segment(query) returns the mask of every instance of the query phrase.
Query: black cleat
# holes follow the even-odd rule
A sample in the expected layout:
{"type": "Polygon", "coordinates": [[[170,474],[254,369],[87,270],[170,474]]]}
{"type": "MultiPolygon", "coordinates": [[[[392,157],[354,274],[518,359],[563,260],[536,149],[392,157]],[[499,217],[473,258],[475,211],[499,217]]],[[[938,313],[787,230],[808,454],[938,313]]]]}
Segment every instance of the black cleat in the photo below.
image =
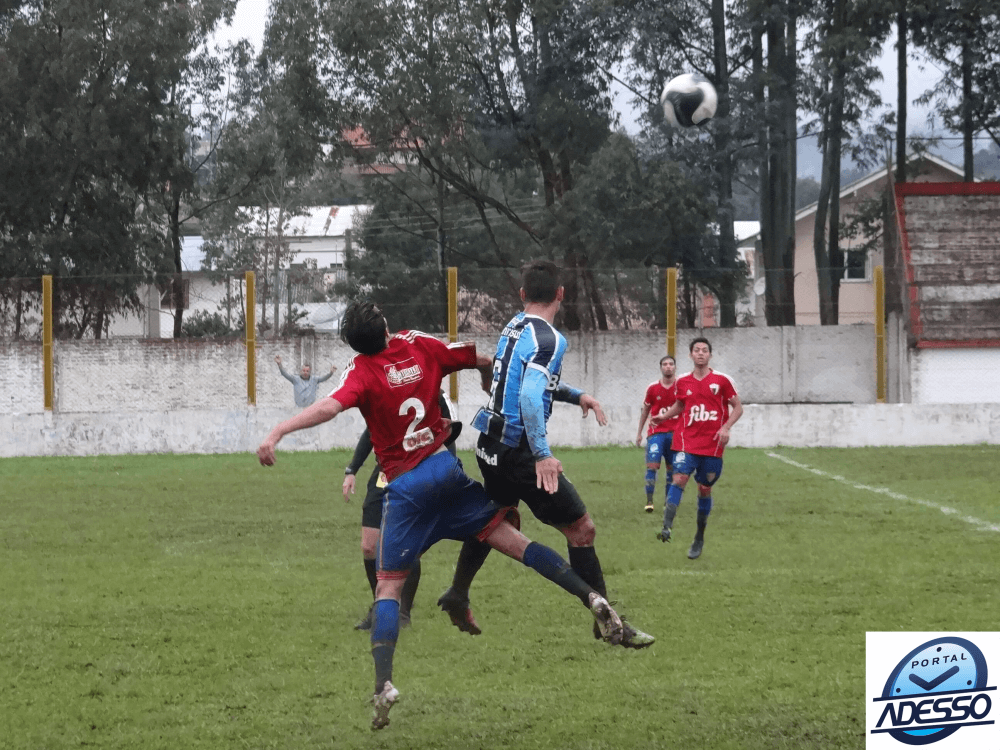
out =
{"type": "Polygon", "coordinates": [[[467,632],[474,636],[481,634],[482,630],[478,625],[471,611],[469,599],[455,592],[453,588],[449,588],[436,602],[449,617],[454,625],[462,632],[467,632]]]}
{"type": "Polygon", "coordinates": [[[703,549],[704,541],[700,539],[695,539],[692,544],[688,552],[688,558],[693,560],[698,558],[701,554],[703,549]]]}
{"type": "Polygon", "coordinates": [[[645,648],[655,643],[655,637],[649,634],[643,632],[635,628],[628,623],[623,621],[623,634],[621,644],[624,648],[639,649],[645,648]]]}
{"type": "Polygon", "coordinates": [[[656,539],[662,542],[669,542],[671,539],[671,529],[665,528],[656,533],[656,539]]]}

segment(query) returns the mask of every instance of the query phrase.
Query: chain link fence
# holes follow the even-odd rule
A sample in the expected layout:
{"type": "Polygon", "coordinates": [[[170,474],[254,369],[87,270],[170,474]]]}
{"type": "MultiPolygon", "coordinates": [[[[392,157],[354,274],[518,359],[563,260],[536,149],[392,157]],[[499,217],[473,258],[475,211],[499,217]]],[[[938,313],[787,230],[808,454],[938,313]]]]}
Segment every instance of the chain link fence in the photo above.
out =
{"type": "MultiPolygon", "coordinates": [[[[818,302],[796,290],[794,312],[775,303],[753,271],[723,278],[716,269],[679,269],[674,308],[669,311],[665,269],[655,266],[598,270],[579,266],[564,271],[565,296],[556,324],[580,355],[575,364],[587,379],[600,372],[600,388],[632,393],[658,377],[658,360],[666,350],[672,330],[679,373],[690,368],[687,349],[691,339],[704,334],[714,343],[713,367],[732,376],[747,403],[871,403],[875,401],[875,320],[873,283],[864,273],[840,283],[840,326],[801,325],[819,321],[818,302]],[[768,325],[769,320],[787,320],[800,325],[768,325]]],[[[171,383],[173,408],[218,403],[205,395],[204,380],[227,383],[222,401],[246,404],[245,312],[247,301],[245,272],[201,272],[150,279],[122,277],[56,278],[53,285],[53,327],[57,370],[68,361],[66,342],[129,341],[208,352],[195,379],[187,372],[171,383]]],[[[446,271],[394,276],[395,283],[359,284],[342,270],[295,266],[257,275],[255,310],[258,371],[265,372],[274,356],[283,356],[290,372],[308,364],[320,375],[344,364],[351,353],[338,341],[340,320],[350,295],[371,297],[381,305],[392,330],[410,328],[447,336],[448,304],[446,271]]],[[[37,409],[37,390],[20,382],[41,382],[40,357],[29,346],[42,341],[42,284],[39,278],[0,279],[0,342],[7,354],[3,371],[12,412],[37,409]]],[[[457,335],[491,349],[502,326],[521,308],[519,270],[495,268],[458,270],[457,335]]],[[[888,347],[891,401],[910,400],[911,366],[922,381],[911,390],[925,401],[936,399],[922,360],[909,361],[899,269],[888,269],[889,316],[898,324],[888,347]]],[[[87,369],[82,388],[99,382],[111,406],[129,397],[129,379],[108,360],[106,373],[87,369]]],[[[967,361],[970,374],[996,393],[996,369],[975,349],[953,349],[947,372],[967,361]]],[[[284,400],[286,385],[277,381],[274,399],[284,400]]],[[[82,395],[73,402],[84,406],[88,400],[82,395]]]]}

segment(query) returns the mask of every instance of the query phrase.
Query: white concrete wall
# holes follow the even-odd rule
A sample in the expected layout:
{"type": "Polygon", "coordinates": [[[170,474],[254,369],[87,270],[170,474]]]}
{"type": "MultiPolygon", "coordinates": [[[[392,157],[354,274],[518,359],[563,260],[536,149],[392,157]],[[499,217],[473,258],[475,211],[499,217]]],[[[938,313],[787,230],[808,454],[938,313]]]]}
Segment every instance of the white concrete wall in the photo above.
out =
{"type": "Polygon", "coordinates": [[[911,349],[912,387],[912,401],[917,404],[940,403],[971,404],[993,403],[1000,400],[1000,348],[989,348],[973,349],[958,348],[954,349],[911,349]]]}
{"type": "MultiPolygon", "coordinates": [[[[320,375],[336,364],[339,373],[320,387],[321,396],[333,390],[351,353],[345,344],[330,336],[259,342],[257,406],[247,406],[245,348],[241,342],[130,340],[56,342],[55,349],[56,381],[54,413],[43,412],[40,344],[0,341],[0,456],[167,452],[235,452],[253,450],[272,425],[296,412],[291,385],[280,376],[272,358],[280,353],[287,371],[297,371],[305,361],[320,375]]],[[[912,405],[875,405],[874,401],[873,330],[871,326],[715,329],[708,333],[715,350],[713,366],[733,377],[748,409],[733,433],[733,446],[815,446],[1000,443],[1000,390],[993,388],[992,405],[939,405],[923,402],[912,405]]],[[[581,420],[579,408],[557,403],[550,425],[550,440],[555,445],[582,446],[633,442],[645,386],[657,377],[659,358],[666,349],[662,332],[571,335],[562,379],[599,397],[612,424],[600,429],[592,418],[581,420]]],[[[328,424],[289,439],[283,448],[317,449],[353,446],[363,427],[355,410],[328,424]]],[[[476,373],[461,373],[458,417],[467,423],[485,399],[476,373]]],[[[694,332],[681,332],[678,342],[680,370],[688,367],[687,345],[694,332]]],[[[476,339],[481,351],[492,354],[496,340],[491,336],[476,339]]],[[[459,447],[472,447],[477,433],[468,428],[459,447]]],[[[946,381],[945,396],[958,390],[953,381],[946,381]]]]}

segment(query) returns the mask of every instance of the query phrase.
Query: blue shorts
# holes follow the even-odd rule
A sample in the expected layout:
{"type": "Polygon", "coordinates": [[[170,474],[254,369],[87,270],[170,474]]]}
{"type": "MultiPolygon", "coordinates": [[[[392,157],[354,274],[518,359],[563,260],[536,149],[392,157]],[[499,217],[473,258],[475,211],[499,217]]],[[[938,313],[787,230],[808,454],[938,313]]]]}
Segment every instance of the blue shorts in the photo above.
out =
{"type": "Polygon", "coordinates": [[[673,437],[673,432],[664,432],[662,433],[655,433],[647,437],[646,458],[646,464],[655,463],[658,467],[662,459],[666,459],[666,465],[669,470],[673,462],[674,453],[670,448],[673,437]]]}
{"type": "Polygon", "coordinates": [[[674,458],[673,470],[675,474],[693,475],[697,483],[704,486],[712,486],[718,480],[722,473],[723,461],[721,457],[705,456],[676,451],[674,458]]]}
{"type": "Polygon", "coordinates": [[[466,475],[459,460],[450,453],[442,451],[431,455],[411,470],[396,478],[385,487],[379,547],[377,556],[379,577],[393,578],[392,572],[404,573],[423,552],[442,539],[462,541],[476,536],[502,518],[505,511],[488,499],[484,487],[466,475]],[[381,575],[386,570],[390,575],[381,575]]]}

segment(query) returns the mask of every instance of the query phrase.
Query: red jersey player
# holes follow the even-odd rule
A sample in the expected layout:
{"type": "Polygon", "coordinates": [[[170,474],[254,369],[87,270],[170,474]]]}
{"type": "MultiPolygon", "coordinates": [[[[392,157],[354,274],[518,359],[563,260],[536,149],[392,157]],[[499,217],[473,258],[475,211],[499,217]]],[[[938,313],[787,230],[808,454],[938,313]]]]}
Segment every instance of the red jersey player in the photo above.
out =
{"type": "Polygon", "coordinates": [[[693,371],[678,378],[675,385],[676,401],[667,411],[654,418],[657,422],[681,415],[679,429],[675,431],[671,448],[675,451],[672,483],[668,490],[662,530],[657,533],[657,538],[664,542],[670,541],[672,524],[689,477],[693,473],[699,488],[699,493],[696,535],[687,555],[691,559],[697,559],[703,550],[705,529],[712,506],[711,488],[722,474],[722,455],[730,437],[730,429],[742,415],[743,409],[734,384],[728,375],[714,371],[708,365],[712,354],[711,343],[700,336],[692,341],[689,348],[694,367],[693,371]]]}
{"type": "MultiPolygon", "coordinates": [[[[653,496],[655,489],[656,475],[663,459],[666,464],[666,492],[671,484],[673,456],[671,445],[679,417],[655,423],[650,422],[647,439],[645,484],[646,500],[645,512],[650,513],[654,510],[653,496]]],[[[674,357],[669,354],[660,359],[661,378],[647,387],[639,421],[636,445],[641,447],[643,436],[643,429],[650,414],[657,415],[667,410],[676,400],[674,391],[676,364],[674,357]]]]}
{"type": "Polygon", "coordinates": [[[460,462],[443,445],[451,432],[450,421],[443,419],[437,400],[443,376],[461,369],[480,369],[484,384],[492,384],[492,358],[478,356],[473,342],[447,345],[428,335],[409,330],[390,336],[382,312],[371,302],[349,304],[341,323],[342,336],[356,352],[334,392],[275,427],[257,450],[261,465],[274,465],[276,444],[287,434],[331,420],[346,408],[357,407],[364,416],[376,456],[389,482],[385,490],[371,641],[375,670],[373,730],[389,724],[389,712],[400,694],[391,681],[394,652],[399,630],[399,604],[403,586],[413,562],[434,543],[446,538],[461,541],[475,537],[525,564],[579,598],[593,613],[604,639],[616,644],[622,640],[623,622],[600,594],[584,582],[556,552],[527,538],[507,519],[517,520],[515,508],[502,508],[488,499],[482,485],[466,476],[460,462]]]}

